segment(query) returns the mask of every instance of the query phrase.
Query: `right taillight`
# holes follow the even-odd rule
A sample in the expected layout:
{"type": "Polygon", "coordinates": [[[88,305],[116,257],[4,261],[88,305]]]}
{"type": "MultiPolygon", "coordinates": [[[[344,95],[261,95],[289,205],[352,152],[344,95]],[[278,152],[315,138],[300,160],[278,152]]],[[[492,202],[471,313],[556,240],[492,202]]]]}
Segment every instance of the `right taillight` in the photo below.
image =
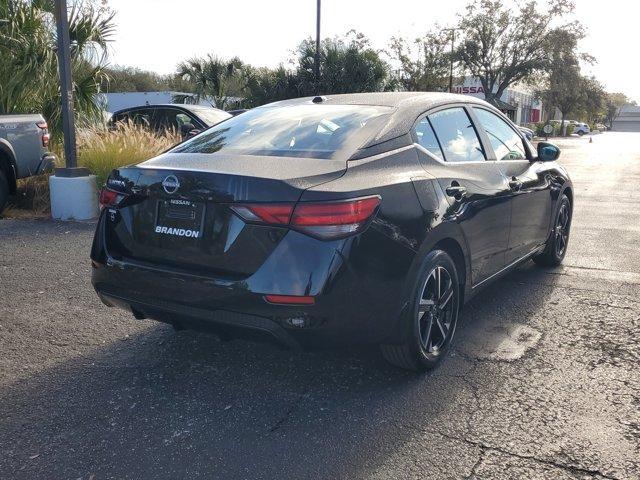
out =
{"type": "Polygon", "coordinates": [[[303,202],[295,204],[247,204],[235,205],[230,208],[246,221],[257,223],[287,226],[291,228],[321,239],[333,239],[345,237],[359,232],[364,228],[375,213],[381,201],[380,196],[373,196],[339,201],[319,202],[303,202]]]}
{"type": "Polygon", "coordinates": [[[42,121],[44,122],[39,122],[35,125],[42,130],[42,146],[46,148],[49,144],[50,140],[50,135],[48,131],[48,125],[46,121],[42,121]]]}
{"type": "Polygon", "coordinates": [[[100,193],[99,198],[99,205],[101,210],[107,207],[115,206],[127,195],[107,188],[103,188],[100,193]]]}

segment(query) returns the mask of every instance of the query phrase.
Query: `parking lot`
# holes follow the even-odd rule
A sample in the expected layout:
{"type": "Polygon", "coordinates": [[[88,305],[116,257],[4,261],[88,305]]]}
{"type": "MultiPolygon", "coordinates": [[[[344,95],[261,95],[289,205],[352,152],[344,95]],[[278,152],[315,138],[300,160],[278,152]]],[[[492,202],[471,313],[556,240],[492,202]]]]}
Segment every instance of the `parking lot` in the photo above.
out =
{"type": "Polygon", "coordinates": [[[94,229],[91,223],[59,223],[47,220],[0,220],[0,473],[1,479],[273,478],[431,478],[640,478],[640,133],[611,133],[563,140],[561,162],[570,170],[575,186],[576,205],[567,259],[560,269],[541,269],[530,262],[492,286],[465,307],[452,352],[435,372],[422,376],[391,368],[374,352],[290,352],[272,345],[240,341],[223,342],[213,335],[181,332],[151,321],[136,321],[130,314],[101,305],[91,286],[88,254],[94,229]]]}

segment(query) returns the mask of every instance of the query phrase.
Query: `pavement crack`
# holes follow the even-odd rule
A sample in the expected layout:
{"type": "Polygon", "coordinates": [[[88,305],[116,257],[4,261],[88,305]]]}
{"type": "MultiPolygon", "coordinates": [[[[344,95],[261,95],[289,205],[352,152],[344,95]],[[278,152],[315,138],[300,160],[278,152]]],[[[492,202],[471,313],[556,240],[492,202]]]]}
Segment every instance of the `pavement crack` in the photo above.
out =
{"type": "MultiPolygon", "coordinates": [[[[480,458],[472,470],[472,475],[478,467],[486,451],[494,451],[505,455],[514,457],[523,460],[533,461],[542,464],[562,469],[576,475],[582,475],[599,476],[608,480],[620,480],[616,477],[608,475],[598,470],[591,469],[552,460],[541,458],[531,455],[525,455],[513,452],[499,446],[488,445],[482,442],[472,440],[451,435],[440,431],[435,431],[440,435],[451,440],[456,440],[481,449],[481,453],[480,458]]],[[[470,475],[469,479],[474,478],[470,475]]]]}
{"type": "Polygon", "coordinates": [[[481,447],[480,450],[477,461],[474,464],[468,476],[465,477],[465,480],[472,480],[476,479],[476,473],[478,469],[484,460],[486,452],[486,449],[481,447]]]}
{"type": "Polygon", "coordinates": [[[297,411],[302,401],[303,401],[308,397],[308,393],[305,392],[299,396],[296,400],[285,412],[269,429],[269,432],[272,433],[280,429],[285,422],[297,411]]]}

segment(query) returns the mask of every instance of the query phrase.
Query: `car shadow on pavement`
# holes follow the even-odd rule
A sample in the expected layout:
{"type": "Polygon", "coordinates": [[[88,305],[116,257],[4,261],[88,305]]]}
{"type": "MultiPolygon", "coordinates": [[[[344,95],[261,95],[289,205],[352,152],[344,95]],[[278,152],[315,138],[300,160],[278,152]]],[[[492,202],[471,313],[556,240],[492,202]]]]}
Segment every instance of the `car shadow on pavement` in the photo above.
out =
{"type": "MultiPolygon", "coordinates": [[[[526,330],[528,317],[539,312],[553,283],[549,275],[528,266],[485,290],[464,308],[454,349],[437,370],[423,376],[391,368],[374,351],[290,352],[268,345],[243,341],[220,342],[216,336],[187,331],[176,333],[169,327],[149,321],[147,329],[86,355],[57,365],[3,389],[0,395],[0,458],[0,478],[294,478],[368,478],[378,475],[397,458],[400,463],[404,446],[413,441],[428,442],[429,457],[424,459],[434,472],[449,465],[453,438],[466,435],[472,413],[478,408],[477,388],[498,388],[488,375],[480,387],[469,380],[471,371],[490,369],[493,361],[515,361],[534,351],[536,331],[526,330]],[[497,334],[512,340],[506,343],[492,340],[497,334]],[[549,287],[531,287],[538,282],[549,287]]],[[[469,444],[456,464],[461,477],[468,473],[478,457],[469,444]]]]}

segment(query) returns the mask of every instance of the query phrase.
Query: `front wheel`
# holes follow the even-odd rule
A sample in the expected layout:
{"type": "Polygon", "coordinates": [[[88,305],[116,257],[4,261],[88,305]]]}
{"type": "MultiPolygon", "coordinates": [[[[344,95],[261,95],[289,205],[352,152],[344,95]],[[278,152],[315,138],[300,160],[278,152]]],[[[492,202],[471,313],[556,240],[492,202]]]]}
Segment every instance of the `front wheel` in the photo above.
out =
{"type": "Polygon", "coordinates": [[[435,367],[445,355],[448,350],[457,326],[460,292],[460,286],[454,262],[448,254],[441,250],[434,250],[427,255],[421,265],[420,274],[414,283],[407,311],[403,319],[403,328],[405,328],[405,341],[400,344],[381,346],[383,355],[387,361],[396,366],[413,371],[425,371],[435,367]]]}
{"type": "Polygon", "coordinates": [[[546,246],[543,252],[533,258],[535,263],[542,266],[557,266],[561,264],[566,254],[569,238],[571,223],[571,203],[567,196],[563,194],[560,201],[553,228],[547,241],[546,246]]]}

